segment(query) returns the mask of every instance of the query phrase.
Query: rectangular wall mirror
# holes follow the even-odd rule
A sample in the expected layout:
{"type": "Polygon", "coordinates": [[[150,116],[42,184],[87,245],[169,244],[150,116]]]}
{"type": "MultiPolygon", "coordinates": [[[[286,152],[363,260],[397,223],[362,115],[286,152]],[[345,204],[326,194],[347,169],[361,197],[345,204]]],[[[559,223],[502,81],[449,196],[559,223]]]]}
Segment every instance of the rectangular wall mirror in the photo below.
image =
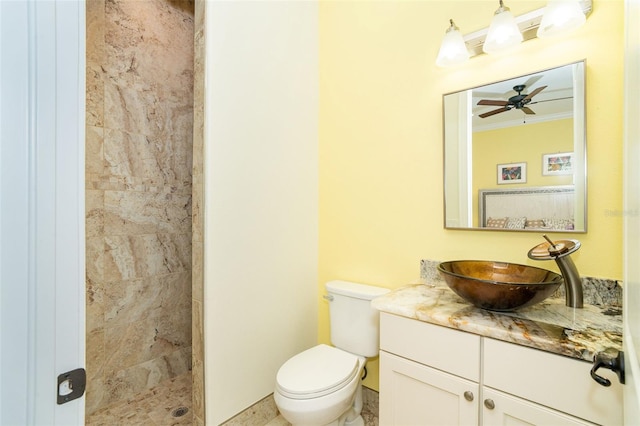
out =
{"type": "Polygon", "coordinates": [[[587,232],[586,204],[585,71],[585,62],[581,61],[559,67],[449,94],[443,95],[444,149],[444,227],[451,229],[464,229],[551,232],[587,232]]]}

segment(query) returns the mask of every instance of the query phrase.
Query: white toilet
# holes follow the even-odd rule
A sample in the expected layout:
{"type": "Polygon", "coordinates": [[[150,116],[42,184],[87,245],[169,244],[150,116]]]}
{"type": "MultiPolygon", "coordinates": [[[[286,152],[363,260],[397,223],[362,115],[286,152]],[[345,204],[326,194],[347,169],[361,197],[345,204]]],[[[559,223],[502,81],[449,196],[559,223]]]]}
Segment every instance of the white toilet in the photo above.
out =
{"type": "Polygon", "coordinates": [[[325,297],[329,302],[331,341],[335,347],[321,344],[296,355],[291,358],[282,365],[277,374],[274,395],[275,402],[282,416],[294,426],[356,425],[361,426],[365,423],[360,415],[362,407],[362,392],[361,379],[367,358],[377,356],[379,349],[379,312],[370,306],[372,299],[388,292],[388,289],[344,281],[332,281],[325,284],[328,293],[325,297]]]}

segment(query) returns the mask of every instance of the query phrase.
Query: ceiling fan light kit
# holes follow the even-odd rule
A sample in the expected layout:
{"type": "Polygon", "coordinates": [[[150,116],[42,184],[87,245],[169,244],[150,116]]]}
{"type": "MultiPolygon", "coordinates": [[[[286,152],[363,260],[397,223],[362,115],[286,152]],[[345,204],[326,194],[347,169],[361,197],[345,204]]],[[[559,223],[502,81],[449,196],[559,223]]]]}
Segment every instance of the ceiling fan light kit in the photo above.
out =
{"type": "MultiPolygon", "coordinates": [[[[504,3],[500,0],[499,7],[495,12],[490,27],[462,36],[469,58],[484,53],[492,54],[510,50],[522,42],[537,37],[550,37],[565,34],[577,28],[586,22],[586,17],[591,13],[593,5],[592,0],[550,0],[546,7],[515,17],[511,13],[504,3]]],[[[440,58],[445,45],[450,46],[452,37],[447,37],[452,28],[449,27],[441,46],[436,64],[441,67],[447,67],[460,64],[466,61],[463,54],[459,54],[456,61],[447,61],[440,58]]],[[[462,48],[458,41],[455,49],[459,52],[462,48]]],[[[457,34],[461,34],[458,28],[453,25],[457,34]]]]}

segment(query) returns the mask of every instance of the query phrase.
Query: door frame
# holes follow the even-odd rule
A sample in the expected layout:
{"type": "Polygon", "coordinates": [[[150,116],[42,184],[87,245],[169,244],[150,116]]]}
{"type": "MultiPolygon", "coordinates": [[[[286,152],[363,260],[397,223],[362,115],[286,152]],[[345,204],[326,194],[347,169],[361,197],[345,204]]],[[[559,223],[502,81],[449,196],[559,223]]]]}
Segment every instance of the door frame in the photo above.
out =
{"type": "Polygon", "coordinates": [[[0,341],[0,424],[49,425],[84,424],[84,398],[57,405],[57,375],[85,366],[84,143],[85,91],[85,5],[83,0],[21,1],[1,0],[0,5],[0,181],[0,341]]]}
{"type": "MultiPolygon", "coordinates": [[[[623,162],[624,175],[623,198],[623,258],[624,297],[623,304],[624,319],[623,338],[623,345],[625,356],[626,384],[624,388],[624,410],[625,424],[635,424],[640,418],[640,310],[640,266],[637,261],[640,256],[640,171],[637,166],[640,162],[640,124],[637,119],[640,114],[640,101],[637,96],[625,96],[624,105],[624,133],[623,162]]],[[[624,93],[637,93],[640,89],[640,0],[625,0],[625,50],[624,93]]]]}

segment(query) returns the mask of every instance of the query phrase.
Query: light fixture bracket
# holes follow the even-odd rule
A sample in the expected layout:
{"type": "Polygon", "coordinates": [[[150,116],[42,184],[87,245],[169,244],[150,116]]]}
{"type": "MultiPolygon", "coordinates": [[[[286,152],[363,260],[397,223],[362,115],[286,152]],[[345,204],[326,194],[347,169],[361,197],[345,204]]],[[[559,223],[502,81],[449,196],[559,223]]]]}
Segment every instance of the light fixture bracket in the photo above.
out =
{"type": "MultiPolygon", "coordinates": [[[[541,8],[515,17],[515,20],[523,36],[523,41],[529,40],[535,38],[536,34],[544,13],[545,8],[541,8]]],[[[488,27],[463,36],[466,45],[471,57],[483,54],[483,47],[488,31],[488,27]]],[[[582,9],[586,16],[590,14],[593,8],[593,4],[592,0],[581,0],[580,3],[582,9]]]]}

